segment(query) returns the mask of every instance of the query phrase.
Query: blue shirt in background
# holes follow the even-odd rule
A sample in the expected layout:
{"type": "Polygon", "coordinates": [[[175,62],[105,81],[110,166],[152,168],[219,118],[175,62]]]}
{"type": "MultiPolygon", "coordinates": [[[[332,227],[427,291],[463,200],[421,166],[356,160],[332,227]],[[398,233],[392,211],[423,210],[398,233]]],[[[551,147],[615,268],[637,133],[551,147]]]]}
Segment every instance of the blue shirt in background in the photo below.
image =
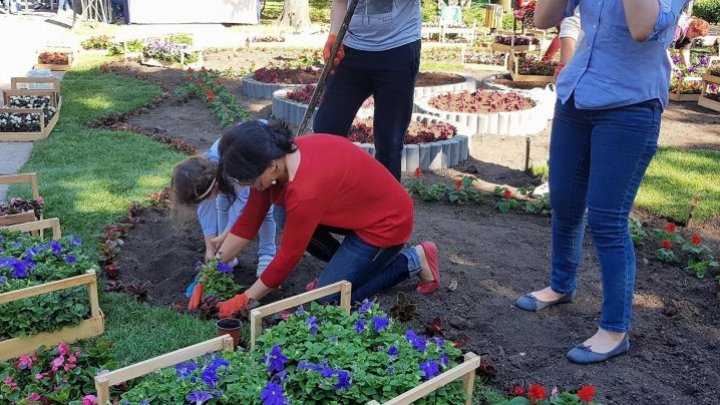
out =
{"type": "Polygon", "coordinates": [[[581,23],[584,35],[578,44],[574,55],[559,75],[557,82],[557,92],[559,100],[564,104],[574,95],[575,107],[579,109],[606,109],[626,106],[657,98],[665,109],[667,105],[671,67],[666,51],[673,38],[676,26],[682,9],[689,0],[659,0],[660,12],[655,22],[654,31],[645,42],[638,42],[633,39],[626,22],[622,0],[599,0],[595,1],[569,0],[565,12],[566,17],[572,16],[576,7],[580,5],[581,23]]]}

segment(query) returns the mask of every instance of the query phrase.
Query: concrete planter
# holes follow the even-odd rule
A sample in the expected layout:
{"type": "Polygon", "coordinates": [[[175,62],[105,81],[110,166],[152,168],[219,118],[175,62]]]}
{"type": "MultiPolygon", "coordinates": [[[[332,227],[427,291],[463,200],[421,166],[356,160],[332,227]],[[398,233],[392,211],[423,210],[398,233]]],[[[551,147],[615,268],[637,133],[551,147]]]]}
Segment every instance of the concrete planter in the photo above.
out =
{"type": "Polygon", "coordinates": [[[462,125],[467,127],[472,135],[487,135],[520,136],[531,135],[541,132],[546,128],[548,120],[548,111],[543,99],[537,98],[526,92],[518,92],[525,96],[530,98],[537,103],[535,107],[525,110],[509,112],[479,113],[450,112],[437,109],[429,105],[430,96],[415,100],[416,111],[437,117],[449,123],[462,125]]]}
{"type": "MultiPolygon", "coordinates": [[[[298,128],[309,105],[285,98],[287,93],[296,90],[291,88],[286,88],[274,91],[272,98],[272,115],[277,119],[282,120],[298,128]]],[[[357,114],[358,117],[365,118],[373,115],[373,109],[360,109],[357,114]]],[[[311,126],[314,119],[314,113],[311,122],[311,126]]],[[[308,128],[308,133],[311,133],[311,128],[308,128]]]]}
{"type": "Polygon", "coordinates": [[[465,81],[460,83],[423,87],[415,87],[414,92],[414,98],[420,98],[450,92],[475,91],[477,85],[475,77],[464,75],[459,75],[464,77],[465,81]]]}
{"type": "Polygon", "coordinates": [[[296,84],[274,83],[264,83],[254,79],[252,74],[248,74],[243,80],[242,88],[245,95],[249,97],[271,99],[273,98],[273,93],[282,89],[292,89],[303,88],[306,84],[296,84]]]}
{"type": "MultiPolygon", "coordinates": [[[[470,139],[467,128],[453,124],[457,130],[457,134],[452,138],[447,140],[420,144],[410,144],[404,145],[401,164],[402,171],[407,172],[411,172],[419,167],[423,170],[448,168],[456,166],[467,159],[469,155],[470,139]]],[[[431,123],[445,122],[436,117],[420,114],[413,114],[412,120],[421,121],[426,120],[431,123]]],[[[365,150],[373,156],[375,156],[375,148],[373,144],[363,143],[355,143],[360,147],[365,150]]]]}

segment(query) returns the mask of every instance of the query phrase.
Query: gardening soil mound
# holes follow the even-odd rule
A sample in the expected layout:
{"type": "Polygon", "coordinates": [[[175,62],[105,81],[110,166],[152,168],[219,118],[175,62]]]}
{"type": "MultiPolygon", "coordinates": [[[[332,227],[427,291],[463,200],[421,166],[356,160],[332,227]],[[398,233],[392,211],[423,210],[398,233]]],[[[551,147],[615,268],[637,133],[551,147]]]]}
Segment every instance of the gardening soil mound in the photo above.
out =
{"type": "Polygon", "coordinates": [[[461,83],[465,81],[465,77],[456,74],[437,72],[419,72],[416,79],[416,87],[426,87],[461,83]]]}

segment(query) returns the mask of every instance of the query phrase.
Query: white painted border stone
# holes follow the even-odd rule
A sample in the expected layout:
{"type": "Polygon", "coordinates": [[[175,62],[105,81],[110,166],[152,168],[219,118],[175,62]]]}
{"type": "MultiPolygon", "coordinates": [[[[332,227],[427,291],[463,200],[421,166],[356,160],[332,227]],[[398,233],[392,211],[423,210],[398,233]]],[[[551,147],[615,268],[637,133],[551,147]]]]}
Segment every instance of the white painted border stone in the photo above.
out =
{"type": "Polygon", "coordinates": [[[416,110],[422,113],[438,117],[451,124],[457,124],[468,127],[471,135],[496,135],[521,136],[537,134],[545,129],[549,119],[546,99],[528,92],[513,90],[518,93],[533,100],[537,104],[529,109],[519,111],[475,114],[471,113],[441,111],[429,105],[429,100],[437,95],[415,99],[416,110]]]}
{"type": "MultiPolygon", "coordinates": [[[[456,129],[456,135],[448,140],[426,143],[404,145],[401,163],[401,170],[404,172],[412,172],[419,166],[422,170],[435,169],[442,169],[456,166],[468,158],[470,143],[470,134],[469,129],[455,123],[451,123],[456,129]]],[[[421,121],[426,120],[430,123],[445,123],[446,121],[427,115],[414,113],[411,118],[416,121],[421,121]]],[[[366,143],[355,143],[360,147],[375,157],[375,150],[374,145],[366,143]]]]}
{"type": "Polygon", "coordinates": [[[282,89],[292,89],[303,88],[306,84],[296,84],[274,83],[264,83],[254,79],[253,76],[253,72],[244,78],[242,88],[245,95],[249,97],[271,99],[273,98],[273,93],[282,89]]]}

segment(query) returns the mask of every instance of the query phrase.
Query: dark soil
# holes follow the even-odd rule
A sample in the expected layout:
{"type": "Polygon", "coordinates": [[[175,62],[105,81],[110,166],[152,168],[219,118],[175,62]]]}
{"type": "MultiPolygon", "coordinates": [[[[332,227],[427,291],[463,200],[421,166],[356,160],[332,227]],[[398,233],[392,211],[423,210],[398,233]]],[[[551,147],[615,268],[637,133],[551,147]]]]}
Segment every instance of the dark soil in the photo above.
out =
{"type": "Polygon", "coordinates": [[[316,83],[319,79],[321,71],[316,69],[286,68],[278,68],[276,69],[268,69],[267,71],[263,72],[256,71],[253,77],[256,80],[266,83],[273,84],[277,83],[292,84],[305,84],[316,83]]]}
{"type": "MultiPolygon", "coordinates": [[[[715,404],[720,377],[717,356],[720,349],[720,296],[716,282],[701,280],[678,268],[659,263],[652,258],[657,247],[653,242],[639,250],[631,353],[601,365],[577,366],[563,358],[568,349],[594,333],[600,314],[601,290],[598,264],[588,236],[579,276],[579,298],[573,303],[533,314],[517,310],[512,303],[519,295],[544,286],[548,283],[550,235],[549,218],[515,213],[501,214],[491,206],[454,206],[416,201],[416,221],[412,244],[431,238],[440,246],[442,288],[432,296],[417,295],[414,282],[408,281],[379,296],[383,309],[390,310],[400,290],[418,305],[417,315],[407,325],[421,332],[433,318],[440,317],[449,339],[464,334],[470,339],[464,348],[486,356],[497,370],[494,387],[503,390],[516,383],[535,382],[572,389],[587,383],[597,386],[600,401],[609,404],[715,404]],[[450,281],[457,280],[457,289],[449,292],[450,281]]],[[[178,227],[165,210],[145,209],[125,242],[120,263],[121,280],[125,285],[136,283],[146,286],[151,304],[166,307],[184,299],[184,289],[194,276],[193,264],[204,256],[199,224],[178,227]]],[[[524,137],[479,137],[474,144],[476,156],[456,170],[445,170],[428,175],[428,181],[453,178],[462,172],[478,176],[486,191],[498,183],[517,187],[538,184],[522,172],[526,146],[524,137]]],[[[208,108],[196,100],[180,105],[171,96],[156,108],[128,118],[137,124],[164,128],[168,135],[181,137],[198,146],[207,147],[220,130],[208,108]]],[[[689,103],[672,103],[664,116],[660,144],[687,147],[720,145],[719,117],[689,103]]],[[[305,257],[281,288],[266,298],[265,302],[303,292],[306,284],[319,274],[323,264],[312,257],[305,257]]],[[[143,67],[131,62],[112,65],[113,73],[163,82],[171,88],[182,84],[181,72],[143,67]]],[[[254,282],[258,247],[254,242],[243,253],[235,276],[245,286],[254,282]]],[[[531,139],[531,162],[540,163],[546,161],[549,129],[531,139]]],[[[269,101],[238,98],[256,116],[267,118],[269,101]]],[[[698,227],[717,253],[720,229],[716,223],[698,227]]],[[[247,61],[271,58],[271,54],[237,52],[238,69],[247,61]]],[[[662,227],[663,221],[643,215],[654,227],[662,227]]],[[[233,63],[223,58],[220,67],[233,63]]],[[[234,86],[241,82],[228,80],[234,86]]]]}
{"type": "Polygon", "coordinates": [[[419,72],[416,81],[416,87],[424,87],[453,84],[465,82],[465,77],[456,74],[437,72],[419,72]]]}

